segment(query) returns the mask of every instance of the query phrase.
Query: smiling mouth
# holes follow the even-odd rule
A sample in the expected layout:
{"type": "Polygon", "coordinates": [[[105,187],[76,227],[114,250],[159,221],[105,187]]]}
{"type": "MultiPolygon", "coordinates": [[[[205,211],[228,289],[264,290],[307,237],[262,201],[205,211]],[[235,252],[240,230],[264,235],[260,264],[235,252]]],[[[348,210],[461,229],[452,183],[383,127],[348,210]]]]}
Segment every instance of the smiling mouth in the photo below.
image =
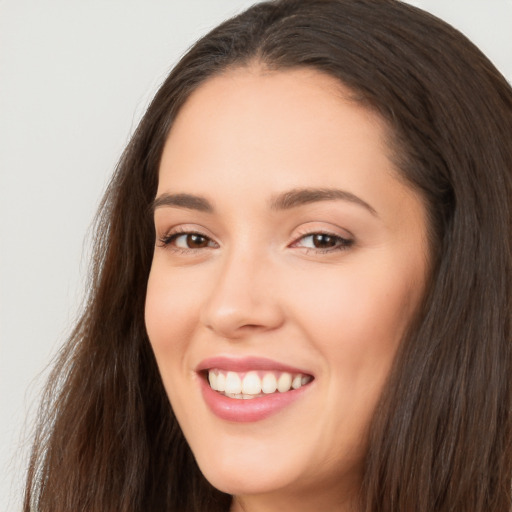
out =
{"type": "Polygon", "coordinates": [[[280,394],[295,390],[307,385],[314,379],[311,375],[300,373],[294,373],[282,371],[253,371],[243,372],[227,371],[216,368],[212,368],[205,371],[205,377],[206,377],[211,389],[227,397],[237,399],[250,399],[263,397],[275,394],[280,394]]]}

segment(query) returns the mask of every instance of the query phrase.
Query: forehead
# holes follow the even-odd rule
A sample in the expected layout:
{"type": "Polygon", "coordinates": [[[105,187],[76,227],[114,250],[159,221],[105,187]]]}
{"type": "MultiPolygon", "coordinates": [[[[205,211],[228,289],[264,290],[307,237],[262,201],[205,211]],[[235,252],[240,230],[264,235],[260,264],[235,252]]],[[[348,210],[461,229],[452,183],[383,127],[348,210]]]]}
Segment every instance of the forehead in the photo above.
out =
{"type": "Polygon", "coordinates": [[[320,177],[322,168],[336,149],[346,162],[371,160],[371,165],[376,165],[375,156],[380,156],[380,167],[391,169],[388,147],[385,142],[387,130],[385,123],[376,113],[354,101],[351,91],[329,75],[310,69],[295,69],[284,71],[267,71],[259,66],[230,70],[203,83],[186,101],[174,122],[164,149],[161,168],[161,179],[171,171],[175,178],[187,167],[192,166],[187,171],[212,173],[215,168],[237,165],[237,174],[244,169],[248,175],[253,163],[261,170],[271,168],[276,172],[293,165],[298,173],[301,167],[310,166],[309,173],[320,177]],[[363,141],[366,150],[362,151],[357,141],[363,141]],[[298,166],[300,160],[304,165],[298,166]]]}
{"type": "Polygon", "coordinates": [[[298,189],[335,189],[356,197],[368,205],[388,232],[423,230],[426,225],[422,198],[399,175],[387,143],[387,127],[379,115],[352,99],[350,91],[330,76],[308,69],[298,69],[274,72],[242,68],[209,79],[193,93],[178,114],[165,145],[161,161],[157,196],[186,194],[207,199],[213,210],[227,219],[258,219],[261,212],[269,210],[274,198],[298,189]]]}

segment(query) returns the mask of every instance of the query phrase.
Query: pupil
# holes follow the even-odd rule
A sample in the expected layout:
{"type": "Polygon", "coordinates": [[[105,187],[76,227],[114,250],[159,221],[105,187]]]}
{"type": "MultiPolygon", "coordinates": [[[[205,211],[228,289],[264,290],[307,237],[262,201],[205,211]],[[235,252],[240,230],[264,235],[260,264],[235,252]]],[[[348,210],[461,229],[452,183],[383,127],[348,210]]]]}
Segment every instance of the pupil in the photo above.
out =
{"type": "Polygon", "coordinates": [[[314,246],[317,248],[322,248],[331,247],[335,246],[336,242],[335,238],[329,235],[325,234],[315,234],[313,240],[314,246]]]}
{"type": "Polygon", "coordinates": [[[190,234],[188,238],[188,243],[187,245],[191,248],[196,248],[205,247],[207,244],[206,238],[204,236],[196,234],[190,234]]]}

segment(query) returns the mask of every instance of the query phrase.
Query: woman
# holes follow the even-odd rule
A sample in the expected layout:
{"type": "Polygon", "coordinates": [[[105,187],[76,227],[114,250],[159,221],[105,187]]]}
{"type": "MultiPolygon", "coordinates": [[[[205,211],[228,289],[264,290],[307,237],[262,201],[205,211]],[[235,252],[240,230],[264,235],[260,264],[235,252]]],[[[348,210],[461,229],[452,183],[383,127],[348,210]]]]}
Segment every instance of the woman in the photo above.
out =
{"type": "Polygon", "coordinates": [[[27,482],[26,510],[91,510],[258,511],[262,510],[389,511],[503,511],[511,509],[512,447],[510,321],[511,294],[512,92],[505,80],[475,47],[446,24],[416,9],[391,0],[286,0],[258,4],[212,31],[189,51],[159,90],[122,158],[98,216],[97,248],[89,303],[51,380],[27,482]]]}

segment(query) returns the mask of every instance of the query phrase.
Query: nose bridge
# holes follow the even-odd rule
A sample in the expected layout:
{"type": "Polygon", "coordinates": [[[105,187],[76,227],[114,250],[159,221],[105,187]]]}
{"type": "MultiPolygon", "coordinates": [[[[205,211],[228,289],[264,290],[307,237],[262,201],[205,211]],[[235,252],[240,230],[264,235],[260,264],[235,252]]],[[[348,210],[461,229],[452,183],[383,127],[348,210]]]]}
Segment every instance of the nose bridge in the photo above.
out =
{"type": "Polygon", "coordinates": [[[215,275],[208,296],[203,305],[201,313],[201,320],[204,325],[222,337],[233,338],[241,337],[247,332],[257,330],[266,330],[276,328],[282,321],[282,313],[272,286],[272,265],[270,259],[264,255],[264,251],[255,250],[254,246],[247,241],[233,247],[222,255],[216,265],[215,275]]]}

